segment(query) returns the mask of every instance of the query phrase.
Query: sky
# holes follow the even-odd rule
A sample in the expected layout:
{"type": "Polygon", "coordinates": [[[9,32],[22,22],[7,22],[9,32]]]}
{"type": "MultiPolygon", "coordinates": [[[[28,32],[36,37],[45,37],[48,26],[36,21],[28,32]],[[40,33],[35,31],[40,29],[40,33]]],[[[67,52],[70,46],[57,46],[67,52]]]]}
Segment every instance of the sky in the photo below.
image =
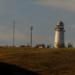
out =
{"type": "Polygon", "coordinates": [[[15,45],[19,45],[28,44],[30,43],[30,27],[33,26],[33,45],[39,44],[40,43],[49,44],[53,44],[54,42],[54,36],[55,28],[57,20],[57,19],[59,16],[64,23],[65,25],[65,44],[69,43],[67,42],[72,42],[74,46],[75,44],[75,0],[0,0],[0,45],[12,45],[12,40],[13,24],[13,20],[15,20],[15,45]]]}

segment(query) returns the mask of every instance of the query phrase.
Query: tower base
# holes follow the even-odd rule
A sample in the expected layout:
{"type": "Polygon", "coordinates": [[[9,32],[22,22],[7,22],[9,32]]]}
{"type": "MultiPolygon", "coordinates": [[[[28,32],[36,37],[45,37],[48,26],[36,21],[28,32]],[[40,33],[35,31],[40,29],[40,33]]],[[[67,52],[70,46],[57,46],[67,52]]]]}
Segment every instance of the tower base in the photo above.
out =
{"type": "Polygon", "coordinates": [[[55,43],[54,48],[65,48],[65,47],[64,43],[60,44],[59,43],[55,43]]]}

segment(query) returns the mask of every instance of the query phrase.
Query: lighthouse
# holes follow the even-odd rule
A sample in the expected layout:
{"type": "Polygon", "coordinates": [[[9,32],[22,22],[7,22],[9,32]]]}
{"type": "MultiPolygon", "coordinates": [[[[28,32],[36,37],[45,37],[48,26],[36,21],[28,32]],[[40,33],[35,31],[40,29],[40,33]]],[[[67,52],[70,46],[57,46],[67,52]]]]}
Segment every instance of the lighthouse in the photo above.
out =
{"type": "Polygon", "coordinates": [[[55,32],[54,43],[54,48],[64,48],[65,47],[64,40],[64,31],[65,33],[64,27],[64,23],[60,20],[58,20],[55,28],[55,32]]]}

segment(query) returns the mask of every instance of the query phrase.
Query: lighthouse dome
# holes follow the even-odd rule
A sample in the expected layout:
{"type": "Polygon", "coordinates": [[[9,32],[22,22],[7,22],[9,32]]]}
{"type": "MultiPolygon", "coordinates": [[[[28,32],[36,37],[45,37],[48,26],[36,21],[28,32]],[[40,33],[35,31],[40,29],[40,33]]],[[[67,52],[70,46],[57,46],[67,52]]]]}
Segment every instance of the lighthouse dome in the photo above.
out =
{"type": "Polygon", "coordinates": [[[64,23],[60,20],[61,21],[57,21],[57,25],[64,26],[64,23]]]}
{"type": "Polygon", "coordinates": [[[60,30],[64,31],[64,25],[63,21],[59,20],[58,20],[56,24],[56,26],[55,30],[60,30]]]}

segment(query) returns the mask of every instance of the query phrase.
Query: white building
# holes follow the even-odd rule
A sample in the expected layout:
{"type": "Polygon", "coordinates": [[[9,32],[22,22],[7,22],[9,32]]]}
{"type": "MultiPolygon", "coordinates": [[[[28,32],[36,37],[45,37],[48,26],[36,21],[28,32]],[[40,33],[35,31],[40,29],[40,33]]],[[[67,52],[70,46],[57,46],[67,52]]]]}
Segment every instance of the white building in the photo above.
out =
{"type": "Polygon", "coordinates": [[[60,20],[58,20],[55,28],[55,32],[54,43],[54,48],[61,48],[65,47],[64,40],[64,31],[65,33],[64,27],[64,23],[60,20]]]}

